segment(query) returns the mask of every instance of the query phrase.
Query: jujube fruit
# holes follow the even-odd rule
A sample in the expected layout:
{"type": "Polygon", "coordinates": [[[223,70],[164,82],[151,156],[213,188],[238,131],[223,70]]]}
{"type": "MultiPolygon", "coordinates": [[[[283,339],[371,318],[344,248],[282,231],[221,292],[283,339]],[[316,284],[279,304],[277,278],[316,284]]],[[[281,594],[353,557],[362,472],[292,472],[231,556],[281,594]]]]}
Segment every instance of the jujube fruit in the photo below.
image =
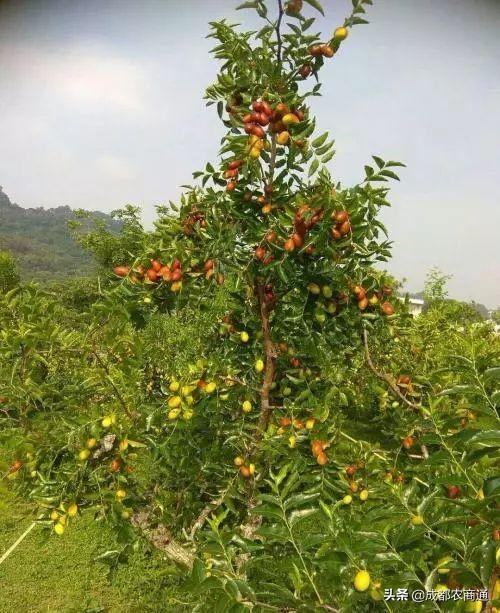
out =
{"type": "Polygon", "coordinates": [[[394,314],[395,310],[391,303],[387,302],[382,303],[381,308],[382,312],[387,316],[394,314]]]}
{"type": "Polygon", "coordinates": [[[304,79],[305,79],[311,74],[312,70],[311,66],[308,64],[304,64],[298,71],[300,76],[304,79]]]}
{"type": "Polygon", "coordinates": [[[368,590],[371,580],[371,578],[367,570],[361,570],[355,575],[353,583],[355,589],[360,592],[368,590]]]}
{"type": "Polygon", "coordinates": [[[90,450],[86,449],[81,449],[78,455],[78,459],[82,461],[86,461],[90,456],[90,450]]]}
{"type": "Polygon", "coordinates": [[[335,30],[334,35],[334,39],[339,42],[345,40],[345,37],[346,39],[348,35],[348,31],[347,28],[343,27],[339,27],[335,30]]]}
{"type": "Polygon", "coordinates": [[[114,269],[114,273],[118,276],[121,277],[127,277],[131,270],[129,266],[116,266],[114,269]]]}
{"type": "Polygon", "coordinates": [[[316,458],[317,463],[321,466],[325,466],[328,462],[328,458],[327,454],[323,451],[319,453],[316,458]]]}
{"type": "Polygon", "coordinates": [[[407,450],[411,449],[413,447],[414,443],[415,442],[413,437],[412,436],[408,436],[404,438],[402,442],[402,446],[407,450]]]}
{"type": "Polygon", "coordinates": [[[158,273],[152,268],[151,268],[146,271],[146,275],[149,280],[153,282],[156,282],[158,279],[158,273]]]}

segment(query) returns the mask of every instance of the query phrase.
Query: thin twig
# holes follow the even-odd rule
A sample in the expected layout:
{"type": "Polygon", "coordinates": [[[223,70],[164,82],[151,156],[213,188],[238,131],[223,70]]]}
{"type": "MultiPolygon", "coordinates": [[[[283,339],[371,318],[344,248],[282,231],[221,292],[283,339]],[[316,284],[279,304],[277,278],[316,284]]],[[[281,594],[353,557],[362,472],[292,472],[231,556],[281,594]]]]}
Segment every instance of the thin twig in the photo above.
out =
{"type": "Polygon", "coordinates": [[[189,535],[191,539],[193,539],[197,531],[202,527],[209,515],[222,505],[228,492],[232,487],[237,476],[236,474],[231,480],[224,490],[220,492],[217,498],[206,505],[193,524],[190,531],[189,535]]]}
{"type": "Polygon", "coordinates": [[[261,411],[258,424],[258,431],[260,436],[267,428],[270,420],[272,408],[270,404],[270,390],[273,380],[275,372],[275,364],[277,356],[275,347],[271,337],[269,321],[269,310],[266,301],[264,284],[257,284],[256,291],[258,297],[265,355],[265,361],[264,376],[261,391],[261,411]]]}
{"type": "Polygon", "coordinates": [[[282,57],[282,41],[280,29],[284,11],[283,8],[282,0],[278,0],[278,4],[279,10],[278,19],[276,24],[277,46],[277,61],[279,66],[281,67],[282,57]]]}
{"type": "Polygon", "coordinates": [[[385,382],[393,393],[408,406],[414,410],[419,411],[421,410],[421,407],[415,404],[410,401],[402,394],[398,388],[393,382],[391,378],[387,375],[378,371],[375,367],[371,358],[368,342],[368,333],[365,328],[363,331],[363,337],[365,353],[366,360],[369,367],[376,377],[385,382]]]}
{"type": "Polygon", "coordinates": [[[276,162],[277,150],[276,136],[274,133],[271,138],[271,153],[270,158],[269,173],[268,184],[272,187],[273,181],[276,162]]]}
{"type": "Polygon", "coordinates": [[[95,348],[92,351],[92,353],[101,367],[106,373],[108,382],[110,383],[120,403],[124,409],[126,413],[129,418],[133,418],[134,416],[132,412],[130,411],[121,394],[111,378],[108,365],[103,361],[97,352],[95,348]]]}

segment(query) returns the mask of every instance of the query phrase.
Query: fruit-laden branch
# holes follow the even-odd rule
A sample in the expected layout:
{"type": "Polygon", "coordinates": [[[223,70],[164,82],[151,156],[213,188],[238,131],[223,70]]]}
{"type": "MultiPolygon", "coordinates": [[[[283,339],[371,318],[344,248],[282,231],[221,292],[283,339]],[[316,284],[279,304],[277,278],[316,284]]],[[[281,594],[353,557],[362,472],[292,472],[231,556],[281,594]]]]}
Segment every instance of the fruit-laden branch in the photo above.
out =
{"type": "Polygon", "coordinates": [[[369,367],[376,377],[385,382],[393,393],[408,406],[414,410],[419,411],[421,410],[421,407],[413,403],[406,398],[400,391],[388,375],[380,372],[376,369],[371,358],[368,342],[368,333],[365,328],[363,331],[363,337],[365,353],[366,360],[369,367]]]}
{"type": "Polygon", "coordinates": [[[266,300],[265,287],[263,284],[257,284],[256,291],[258,297],[265,355],[265,362],[264,375],[261,390],[261,410],[258,425],[259,436],[268,428],[271,415],[271,407],[269,398],[271,386],[274,378],[275,370],[275,364],[277,356],[275,347],[271,337],[269,321],[269,307],[266,300]]]}
{"type": "Polygon", "coordinates": [[[131,517],[131,524],[156,548],[166,554],[167,558],[188,569],[192,569],[195,557],[193,553],[173,540],[169,530],[163,525],[154,526],[149,514],[145,511],[138,511],[131,517]]]}

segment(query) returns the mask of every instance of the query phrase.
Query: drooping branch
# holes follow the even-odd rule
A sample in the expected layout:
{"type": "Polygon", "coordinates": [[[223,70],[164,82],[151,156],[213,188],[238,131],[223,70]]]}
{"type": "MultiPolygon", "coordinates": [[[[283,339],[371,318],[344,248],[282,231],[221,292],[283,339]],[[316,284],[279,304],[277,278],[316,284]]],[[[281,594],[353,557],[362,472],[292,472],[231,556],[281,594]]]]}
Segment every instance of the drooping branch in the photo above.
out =
{"type": "Polygon", "coordinates": [[[368,333],[365,328],[363,331],[363,336],[365,355],[368,366],[375,376],[386,383],[389,388],[393,393],[395,395],[408,406],[414,410],[420,411],[421,407],[408,400],[401,392],[392,380],[390,376],[380,372],[376,369],[371,358],[368,342],[368,333]]]}
{"type": "MultiPolygon", "coordinates": [[[[368,342],[368,333],[365,327],[363,331],[363,336],[365,355],[368,366],[375,376],[386,383],[391,391],[408,406],[414,410],[420,411],[422,408],[408,400],[400,391],[388,375],[380,372],[376,369],[371,358],[368,342]]],[[[428,448],[423,444],[420,446],[423,459],[427,459],[429,456],[428,448]]]]}

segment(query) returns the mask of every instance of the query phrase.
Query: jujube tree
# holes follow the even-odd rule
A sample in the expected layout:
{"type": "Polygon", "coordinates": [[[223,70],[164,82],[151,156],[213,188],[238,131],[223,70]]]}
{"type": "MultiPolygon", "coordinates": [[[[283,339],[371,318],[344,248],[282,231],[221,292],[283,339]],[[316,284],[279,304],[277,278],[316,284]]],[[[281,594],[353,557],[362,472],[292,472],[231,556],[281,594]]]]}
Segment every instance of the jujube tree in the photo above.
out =
{"type": "MultiPolygon", "coordinates": [[[[333,610],[370,610],[382,599],[382,587],[443,587],[442,574],[451,585],[496,586],[494,519],[499,486],[479,450],[497,448],[493,374],[485,368],[475,371],[473,400],[483,413],[485,432],[457,424],[450,396],[466,393],[452,386],[437,399],[428,378],[411,374],[412,361],[390,346],[393,338],[403,344],[409,325],[402,301],[395,297],[391,278],[377,267],[390,256],[390,244],[377,213],[388,204],[388,182],[402,164],[375,156],[358,185],[345,188],[326,168],[335,153],[328,133],[317,135],[309,100],[320,93],[319,74],[337,55],[353,26],[363,23],[367,0],[354,1],[352,14],[326,40],[311,32],[315,19],[303,16],[304,4],[297,0],[272,7],[258,0],[240,6],[255,10],[264,22],[259,32],[244,32],[224,21],[210,24],[215,57],[222,61],[220,73],[205,95],[228,130],[222,140],[219,162],[193,174],[198,184],[188,187],[179,204],[161,208],[153,233],[143,233],[130,209],[121,249],[105,229],[80,239],[114,267],[114,282],[91,312],[91,324],[74,337],[52,334],[68,357],[63,366],[80,374],[74,377],[89,403],[61,425],[50,443],[31,432],[29,456],[31,480],[22,485],[46,500],[56,532],[62,535],[69,520],[87,507],[114,520],[126,538],[135,539],[133,527],[191,572],[188,584],[194,605],[202,594],[207,610],[333,610]],[[443,520],[450,507],[455,513],[453,521],[443,520]],[[67,429],[64,446],[54,444],[67,429]]],[[[22,327],[13,334],[11,357],[22,342],[22,327]]],[[[8,470],[12,478],[23,472],[19,456],[8,470]]],[[[43,409],[44,402],[33,393],[31,409],[43,409]]],[[[306,3],[322,12],[316,0],[306,3]]],[[[53,385],[43,387],[57,398],[53,385]]],[[[75,389],[69,399],[77,405],[75,389]]]]}

